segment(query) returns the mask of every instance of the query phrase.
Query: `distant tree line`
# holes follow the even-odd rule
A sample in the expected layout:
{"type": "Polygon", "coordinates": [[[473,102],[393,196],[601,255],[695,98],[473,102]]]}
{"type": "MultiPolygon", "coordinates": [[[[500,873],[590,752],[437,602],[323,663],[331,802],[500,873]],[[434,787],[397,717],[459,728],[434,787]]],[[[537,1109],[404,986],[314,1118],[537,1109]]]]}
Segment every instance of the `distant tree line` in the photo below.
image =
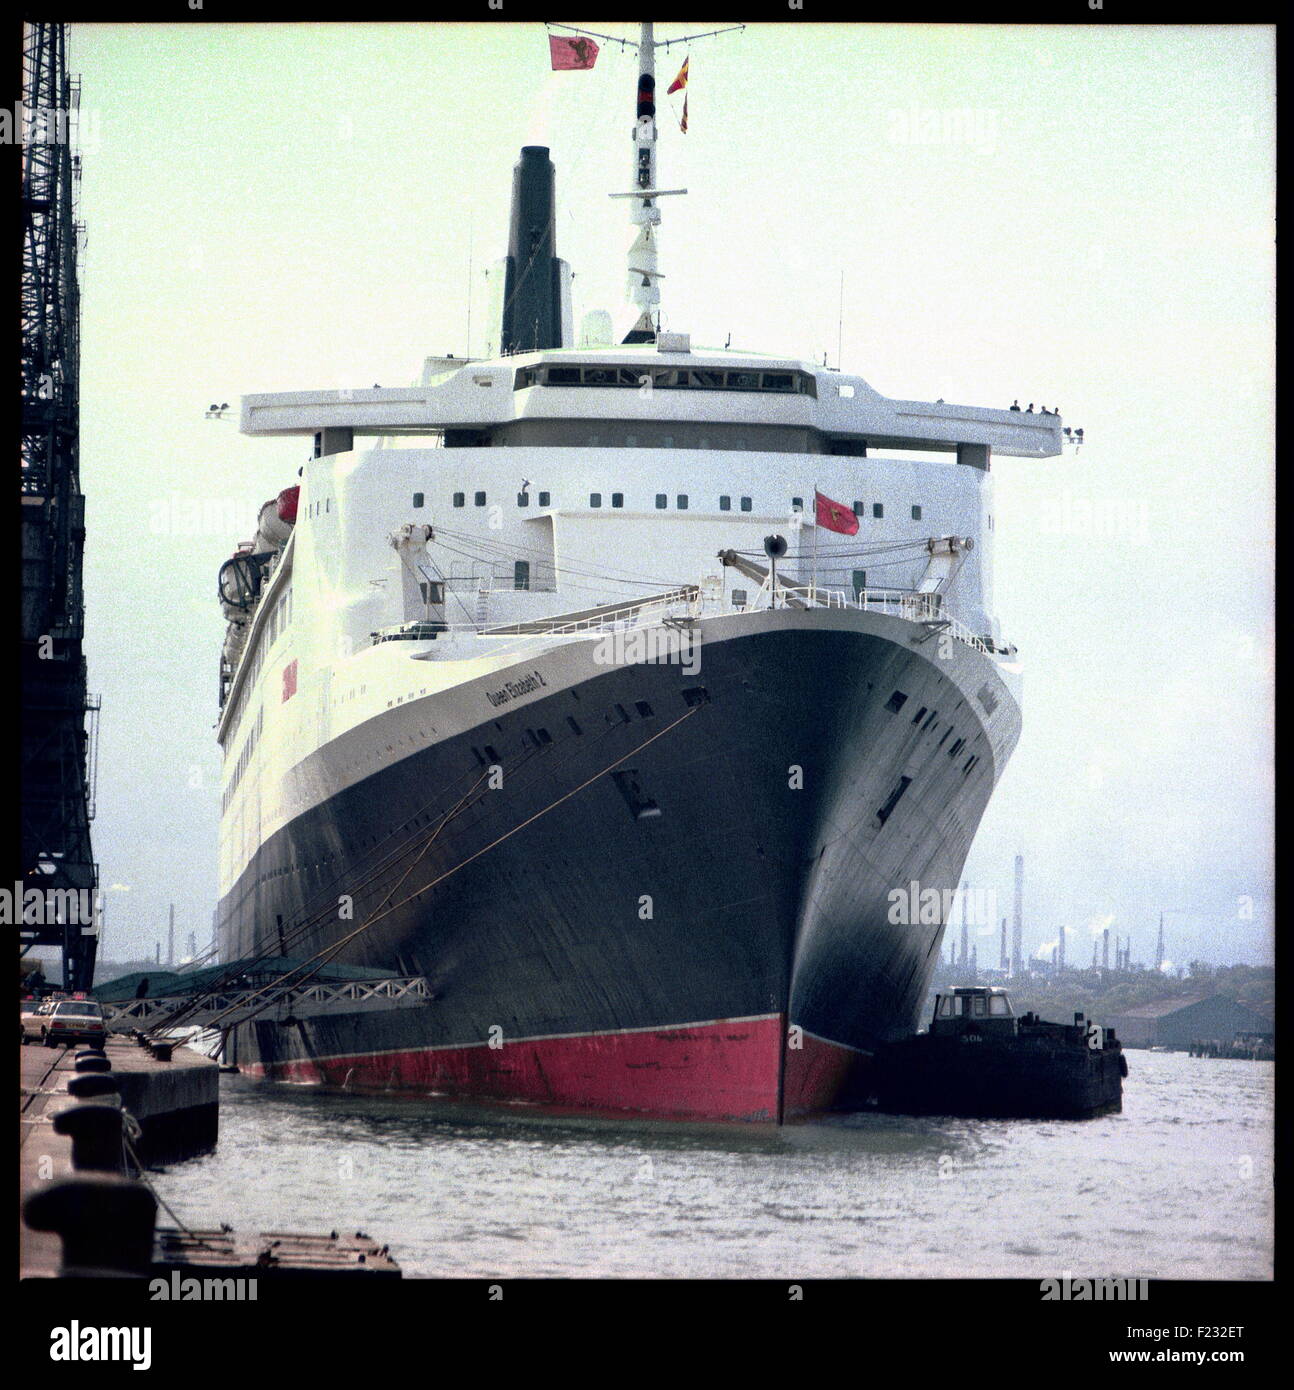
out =
{"type": "MultiPolygon", "coordinates": [[[[1275,1017],[1275,967],[1243,965],[1217,966],[1193,960],[1182,978],[1170,976],[1151,969],[1114,970],[1088,969],[1046,973],[1039,969],[1018,978],[1003,981],[999,976],[981,973],[980,983],[1006,984],[1017,1016],[1029,1010],[1056,1021],[1067,1021],[1075,1011],[1099,1020],[1156,1000],[1217,993],[1269,1018],[1275,1017]]],[[[939,964],[931,987],[936,991],[949,985],[972,983],[965,967],[939,964]]]]}

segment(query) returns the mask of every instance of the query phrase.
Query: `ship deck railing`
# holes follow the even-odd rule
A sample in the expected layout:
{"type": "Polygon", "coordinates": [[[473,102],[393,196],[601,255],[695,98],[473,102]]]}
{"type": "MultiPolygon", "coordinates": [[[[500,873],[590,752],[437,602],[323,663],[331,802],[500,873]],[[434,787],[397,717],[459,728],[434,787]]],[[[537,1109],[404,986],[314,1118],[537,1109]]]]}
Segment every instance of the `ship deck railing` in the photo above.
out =
{"type": "MultiPolygon", "coordinates": [[[[378,630],[372,635],[375,642],[408,639],[428,648],[414,654],[420,659],[457,658],[455,638],[499,639],[501,652],[511,649],[502,645],[506,638],[523,650],[538,642],[615,634],[641,629],[694,624],[699,619],[785,608],[876,612],[921,625],[933,636],[945,634],[987,656],[1008,651],[977,634],[948,610],[942,594],[902,589],[841,590],[814,584],[782,584],[770,593],[767,583],[745,603],[733,603],[728,593],[710,592],[703,586],[685,586],[651,598],[590,610],[501,623],[477,622],[436,622],[436,637],[422,635],[423,624],[407,622],[378,630]]],[[[480,598],[495,592],[513,594],[517,590],[481,590],[480,598]]]]}

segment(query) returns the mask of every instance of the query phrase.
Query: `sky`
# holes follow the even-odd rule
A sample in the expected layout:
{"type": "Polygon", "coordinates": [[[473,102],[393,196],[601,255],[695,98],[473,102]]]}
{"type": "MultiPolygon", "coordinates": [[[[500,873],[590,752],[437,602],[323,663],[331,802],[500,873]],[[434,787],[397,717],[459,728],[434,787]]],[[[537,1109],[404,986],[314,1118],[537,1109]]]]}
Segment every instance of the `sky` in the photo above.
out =
{"type": "MultiPolygon", "coordinates": [[[[678,97],[661,100],[660,184],[690,190],[663,207],[664,324],[700,343],[837,361],[887,395],[985,405],[1057,404],[1087,442],[1053,460],[996,459],[996,611],[1025,668],[1023,735],[972,848],[965,879],[1010,914],[1014,855],[1025,855],[1026,949],[1067,936],[1069,960],[1084,964],[1101,929],[1132,938],[1134,960],[1152,960],[1162,911],[1170,961],[1269,962],[1273,920],[1274,30],[1260,27],[786,25],[696,42],[657,57],[661,90],[690,50],[689,132],[677,130],[678,97]]],[[[197,25],[72,27],[69,60],[82,79],[82,483],[87,496],[86,595],[90,688],[103,694],[94,844],[104,886],[106,958],[150,956],[175,902],[178,955],[212,938],[218,817],[217,660],[224,627],[215,598],[216,569],[304,460],[302,440],[247,440],[236,431],[238,397],[258,391],[411,384],[426,354],[485,352],[484,271],[504,252],[512,168],[521,144],[549,144],[558,175],[558,252],[574,266],[576,310],[620,309],[631,233],[618,191],[628,188],[635,59],[606,42],[593,72],[551,73],[542,25],[197,25]],[[230,419],[204,419],[206,406],[226,402],[230,419]]],[[[979,959],[995,963],[997,927],[980,926],[979,959]]]]}

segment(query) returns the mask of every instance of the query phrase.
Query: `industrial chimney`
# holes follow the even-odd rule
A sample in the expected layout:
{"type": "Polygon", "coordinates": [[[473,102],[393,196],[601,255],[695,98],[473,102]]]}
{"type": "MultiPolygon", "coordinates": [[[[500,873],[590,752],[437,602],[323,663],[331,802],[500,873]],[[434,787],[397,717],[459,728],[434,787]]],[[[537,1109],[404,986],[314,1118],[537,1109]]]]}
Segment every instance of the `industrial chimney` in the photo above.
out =
{"type": "Polygon", "coordinates": [[[963,882],[960,905],[961,925],[961,961],[963,968],[968,964],[970,957],[968,938],[967,903],[967,884],[963,882]]]}
{"type": "Polygon", "coordinates": [[[1015,888],[1013,938],[1011,972],[1013,976],[1021,975],[1023,962],[1022,949],[1023,922],[1022,917],[1023,873],[1023,855],[1017,855],[1015,859],[1015,888]]]}

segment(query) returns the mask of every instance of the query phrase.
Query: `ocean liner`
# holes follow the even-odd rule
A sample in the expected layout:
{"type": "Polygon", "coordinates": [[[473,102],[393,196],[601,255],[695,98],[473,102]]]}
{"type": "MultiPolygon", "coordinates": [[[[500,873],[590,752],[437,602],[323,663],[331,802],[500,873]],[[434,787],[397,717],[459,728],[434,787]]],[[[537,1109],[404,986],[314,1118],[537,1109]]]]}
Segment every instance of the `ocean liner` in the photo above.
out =
{"type": "Polygon", "coordinates": [[[221,658],[219,738],[224,768],[217,941],[227,962],[264,953],[375,968],[421,984],[416,1006],[249,1020],[235,1030],[238,1065],[271,1078],[662,1116],[779,1121],[827,1107],[878,1046],[912,1031],[940,946],[944,917],[902,912],[913,884],[947,899],[1021,729],[1017,663],[991,612],[992,456],[1056,456],[1063,440],[1058,415],[886,398],[857,376],[793,357],[703,348],[661,327],[658,243],[662,198],[657,172],[653,30],[642,26],[630,186],[632,326],[619,342],[596,314],[574,341],[567,266],[555,256],[554,171],[547,147],[524,147],[515,174],[497,356],[428,358],[414,387],[245,396],[243,433],[313,438],[313,456],[222,568],[218,588],[229,627],[221,658]]]}

